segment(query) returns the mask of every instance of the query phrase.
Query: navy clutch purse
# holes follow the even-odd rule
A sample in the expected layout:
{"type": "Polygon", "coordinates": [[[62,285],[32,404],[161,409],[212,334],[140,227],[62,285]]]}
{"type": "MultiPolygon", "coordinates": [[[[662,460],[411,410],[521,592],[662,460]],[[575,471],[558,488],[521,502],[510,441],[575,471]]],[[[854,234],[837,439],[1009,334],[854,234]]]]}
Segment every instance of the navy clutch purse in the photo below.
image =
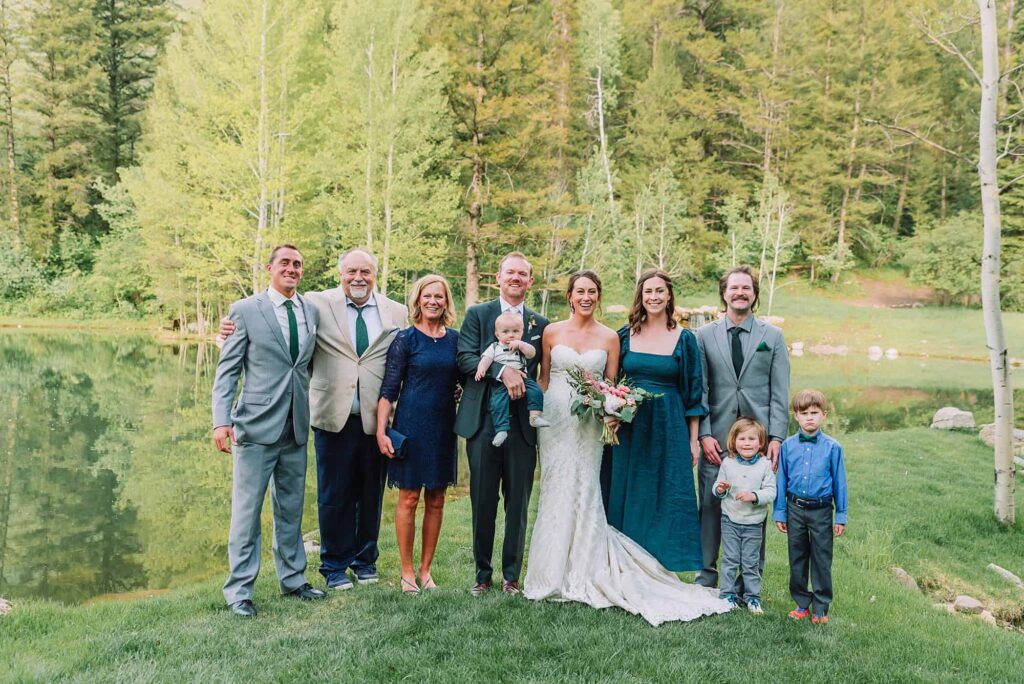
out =
{"type": "Polygon", "coordinates": [[[385,434],[391,440],[395,454],[394,458],[399,459],[404,459],[407,454],[407,437],[403,434],[389,427],[387,427],[385,434]]]}

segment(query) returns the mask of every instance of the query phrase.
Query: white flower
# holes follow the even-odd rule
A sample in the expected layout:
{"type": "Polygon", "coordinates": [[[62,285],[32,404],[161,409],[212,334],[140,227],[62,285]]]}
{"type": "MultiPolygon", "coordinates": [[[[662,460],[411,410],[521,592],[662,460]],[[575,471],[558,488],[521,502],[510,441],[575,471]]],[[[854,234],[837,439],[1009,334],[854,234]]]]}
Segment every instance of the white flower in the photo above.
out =
{"type": "Polygon", "coordinates": [[[605,411],[610,414],[613,414],[617,412],[625,405],[625,401],[620,397],[613,395],[605,395],[604,405],[605,411]]]}

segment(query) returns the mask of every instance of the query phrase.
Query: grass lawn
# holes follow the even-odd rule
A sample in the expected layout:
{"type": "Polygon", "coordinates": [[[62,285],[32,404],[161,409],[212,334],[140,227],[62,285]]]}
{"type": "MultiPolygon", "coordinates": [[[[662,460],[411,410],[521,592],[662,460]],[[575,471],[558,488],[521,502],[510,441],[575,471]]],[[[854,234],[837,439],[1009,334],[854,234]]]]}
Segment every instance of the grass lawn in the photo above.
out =
{"type": "MultiPolygon", "coordinates": [[[[812,285],[803,277],[789,277],[777,286],[772,314],[786,319],[782,326],[788,344],[802,340],[807,347],[817,344],[849,346],[852,356],[865,357],[868,347],[876,345],[884,349],[895,348],[902,354],[927,355],[935,357],[988,359],[981,308],[926,306],[918,308],[896,308],[870,305],[863,296],[866,289],[900,293],[913,287],[901,274],[892,270],[852,272],[837,287],[826,283],[812,285]]],[[[1010,356],[1024,358],[1024,313],[1004,312],[1003,316],[1010,356]]],[[[684,306],[718,304],[717,290],[713,288],[699,294],[682,297],[679,303],[684,306]]],[[[758,314],[767,312],[767,291],[763,288],[758,314]]]]}
{"type": "MultiPolygon", "coordinates": [[[[771,530],[765,581],[766,615],[757,618],[744,612],[656,628],[620,610],[598,611],[578,604],[537,604],[495,593],[477,600],[468,594],[472,571],[468,498],[455,498],[448,505],[434,576],[442,588],[434,594],[409,599],[398,592],[396,552],[390,526],[383,532],[382,582],[309,605],[278,597],[270,563],[265,564],[256,595],[260,618],[247,622],[232,617],[221,603],[220,577],[152,598],[69,607],[40,602],[23,601],[0,624],[0,676],[7,681],[485,681],[910,681],[1020,681],[1024,634],[991,627],[976,618],[950,615],[933,607],[935,600],[966,591],[994,609],[998,617],[1021,624],[1024,593],[985,569],[991,561],[1024,576],[1024,531],[1000,529],[991,516],[992,453],[971,435],[912,429],[888,433],[848,435],[844,437],[851,488],[851,527],[837,543],[834,570],[836,598],[827,627],[789,621],[784,537],[771,530]],[[913,592],[896,584],[889,573],[895,563],[914,574],[934,595],[913,592]]],[[[1024,496],[1018,495],[1018,507],[1024,515],[1024,496]]]]}

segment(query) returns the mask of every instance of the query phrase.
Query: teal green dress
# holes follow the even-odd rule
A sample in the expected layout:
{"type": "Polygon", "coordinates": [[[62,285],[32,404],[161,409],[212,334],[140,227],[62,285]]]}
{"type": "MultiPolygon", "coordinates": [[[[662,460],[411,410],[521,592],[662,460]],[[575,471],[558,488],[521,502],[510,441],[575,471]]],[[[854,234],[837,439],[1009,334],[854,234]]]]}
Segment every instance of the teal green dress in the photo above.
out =
{"type": "Polygon", "coordinates": [[[695,336],[684,328],[672,355],[630,352],[628,327],[619,330],[622,371],[631,383],[663,395],[643,403],[632,424],[623,424],[618,431],[620,444],[612,448],[607,507],[608,522],[650,552],[665,567],[674,572],[698,570],[703,566],[700,541],[700,529],[686,417],[707,415],[707,409],[702,402],[702,373],[695,336]]]}

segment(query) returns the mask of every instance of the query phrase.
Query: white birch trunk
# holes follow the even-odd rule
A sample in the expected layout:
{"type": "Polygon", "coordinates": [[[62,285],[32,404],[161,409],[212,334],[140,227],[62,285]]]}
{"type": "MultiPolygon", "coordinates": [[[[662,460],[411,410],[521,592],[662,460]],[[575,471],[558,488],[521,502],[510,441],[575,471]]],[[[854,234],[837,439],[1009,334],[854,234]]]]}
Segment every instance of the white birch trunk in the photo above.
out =
{"type": "Polygon", "coordinates": [[[612,214],[614,214],[614,193],[612,177],[610,167],[610,163],[607,139],[604,118],[604,88],[602,67],[598,65],[596,80],[598,126],[600,150],[605,177],[608,195],[609,208],[612,214]]]}
{"type": "Polygon", "coordinates": [[[366,246],[372,249],[373,245],[372,216],[372,172],[373,150],[373,99],[374,77],[373,63],[374,41],[374,35],[372,29],[366,52],[367,94],[365,118],[366,124],[365,196],[366,246]]]}
{"type": "Polygon", "coordinates": [[[981,279],[983,314],[993,383],[995,411],[995,479],[994,508],[997,521],[1010,526],[1015,520],[1015,467],[1012,448],[1013,400],[1006,341],[1000,306],[1000,255],[1001,225],[997,165],[996,118],[999,90],[998,41],[995,0],[978,0],[982,47],[981,97],[979,120],[979,160],[978,169],[981,191],[984,231],[981,279]]]}
{"type": "MultiPolygon", "coordinates": [[[[390,249],[392,240],[393,218],[394,159],[395,155],[395,143],[394,139],[396,134],[393,118],[389,123],[388,129],[389,142],[386,163],[386,172],[384,196],[384,224],[383,247],[380,256],[381,269],[378,281],[380,291],[386,295],[390,266],[390,249]]],[[[393,110],[397,94],[398,80],[398,53],[396,49],[392,53],[391,76],[391,94],[392,100],[391,107],[393,110]]]]}
{"type": "Polygon", "coordinates": [[[768,305],[766,315],[771,314],[776,284],[780,253],[782,244],[782,238],[787,210],[785,203],[784,197],[780,195],[777,210],[777,228],[774,240],[774,249],[772,270],[770,279],[769,290],[768,305]]]}
{"type": "MultiPolygon", "coordinates": [[[[261,258],[264,245],[264,239],[269,217],[268,206],[269,191],[268,184],[269,125],[269,111],[267,79],[268,0],[264,0],[261,4],[260,41],[257,65],[257,77],[259,92],[257,127],[257,184],[258,188],[257,211],[257,223],[252,264],[252,293],[259,291],[263,272],[261,258]]],[[[201,315],[198,304],[199,294],[197,290],[197,327],[202,328],[201,315]]]]}

